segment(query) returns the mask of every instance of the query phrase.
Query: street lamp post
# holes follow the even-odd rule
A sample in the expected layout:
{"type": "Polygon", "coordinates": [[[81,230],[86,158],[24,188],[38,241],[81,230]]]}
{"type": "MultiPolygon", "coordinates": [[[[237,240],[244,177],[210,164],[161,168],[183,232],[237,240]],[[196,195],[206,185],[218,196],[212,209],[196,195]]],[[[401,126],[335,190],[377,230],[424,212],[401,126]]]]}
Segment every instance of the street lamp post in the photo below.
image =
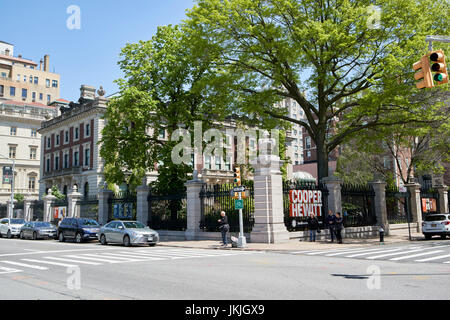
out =
{"type": "MultiPolygon", "coordinates": [[[[12,169],[11,188],[11,196],[9,208],[8,218],[12,218],[13,217],[14,203],[14,186],[15,178],[14,180],[15,166],[15,160],[14,158],[12,159],[13,163],[12,169]]],[[[9,158],[5,156],[0,154],[0,156],[4,158],[9,160],[9,158]]]]}

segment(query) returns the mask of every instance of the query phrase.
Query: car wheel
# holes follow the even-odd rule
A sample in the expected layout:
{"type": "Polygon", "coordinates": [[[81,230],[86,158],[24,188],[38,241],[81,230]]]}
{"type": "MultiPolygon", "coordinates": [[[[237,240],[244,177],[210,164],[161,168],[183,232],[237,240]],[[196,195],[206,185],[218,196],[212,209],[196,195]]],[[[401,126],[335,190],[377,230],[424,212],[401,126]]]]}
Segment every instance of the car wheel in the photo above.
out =
{"type": "Polygon", "coordinates": [[[65,240],[63,233],[64,232],[60,232],[59,235],[58,239],[59,237],[59,242],[64,242],[65,240]]]}
{"type": "Polygon", "coordinates": [[[148,245],[151,247],[155,247],[156,245],[156,243],[152,243],[148,245]]]}
{"type": "Polygon", "coordinates": [[[82,237],[81,233],[77,233],[75,239],[76,243],[81,243],[82,241],[82,237]]]}
{"type": "Polygon", "coordinates": [[[100,239],[100,243],[103,245],[107,245],[107,243],[105,235],[101,235],[100,239]]]}
{"type": "Polygon", "coordinates": [[[441,235],[441,239],[444,240],[446,239],[446,235],[441,235]]]}
{"type": "Polygon", "coordinates": [[[33,240],[37,240],[37,233],[35,232],[33,232],[33,240]]]}
{"type": "Polygon", "coordinates": [[[19,237],[19,238],[23,240],[24,238],[23,230],[22,232],[21,230],[19,237]]]}
{"type": "Polygon", "coordinates": [[[125,237],[124,235],[123,243],[125,247],[130,247],[131,245],[130,239],[128,235],[126,235],[125,237]]]}
{"type": "Polygon", "coordinates": [[[432,236],[430,235],[425,235],[425,239],[427,240],[431,240],[432,236]]]}
{"type": "Polygon", "coordinates": [[[12,238],[11,232],[9,229],[7,233],[7,238],[10,239],[12,238]]]}

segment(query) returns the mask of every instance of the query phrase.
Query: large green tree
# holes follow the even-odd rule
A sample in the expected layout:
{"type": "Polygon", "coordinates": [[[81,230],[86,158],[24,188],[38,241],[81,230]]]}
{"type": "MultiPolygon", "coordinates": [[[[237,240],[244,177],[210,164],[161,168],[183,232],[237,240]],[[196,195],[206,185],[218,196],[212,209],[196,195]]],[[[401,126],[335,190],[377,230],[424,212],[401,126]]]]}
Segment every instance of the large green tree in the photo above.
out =
{"type": "Polygon", "coordinates": [[[126,182],[132,189],[141,183],[146,174],[158,167],[158,182],[152,191],[164,194],[176,193],[183,189],[188,172],[192,172],[192,167],[186,164],[176,164],[172,162],[171,151],[178,141],[172,141],[172,134],[180,127],[192,132],[194,121],[206,121],[204,127],[210,122],[223,119],[228,113],[226,101],[230,100],[228,91],[222,82],[229,82],[230,75],[218,68],[219,58],[210,47],[208,43],[183,26],[160,26],[151,40],[126,45],[122,51],[119,65],[125,77],[116,81],[121,89],[119,95],[110,101],[105,116],[106,122],[101,143],[101,155],[105,162],[104,172],[107,182],[119,184],[126,182]]]}
{"type": "Polygon", "coordinates": [[[362,130],[413,123],[427,125],[434,121],[434,107],[422,108],[423,102],[412,98],[416,92],[412,66],[426,51],[425,35],[449,33],[448,2],[429,0],[264,0],[198,0],[194,8],[188,12],[188,25],[222,55],[224,66],[232,73],[240,76],[240,80],[229,85],[239,99],[241,111],[257,119],[276,119],[302,125],[317,144],[318,178],[328,177],[328,156],[338,146],[359,134],[362,130]],[[274,103],[288,97],[293,99],[303,108],[307,121],[296,119],[290,116],[284,107],[274,108],[274,103]],[[374,4],[378,9],[380,21],[374,21],[374,4]]]}

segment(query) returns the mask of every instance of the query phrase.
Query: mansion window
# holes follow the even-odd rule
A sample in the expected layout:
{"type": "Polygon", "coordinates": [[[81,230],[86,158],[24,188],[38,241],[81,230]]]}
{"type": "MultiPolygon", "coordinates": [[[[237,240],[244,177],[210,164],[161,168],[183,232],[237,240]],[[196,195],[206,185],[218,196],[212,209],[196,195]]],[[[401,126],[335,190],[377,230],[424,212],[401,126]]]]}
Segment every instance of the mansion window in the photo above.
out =
{"type": "Polygon", "coordinates": [[[50,172],[50,158],[47,158],[46,161],[46,172],[50,172]]]}
{"type": "Polygon", "coordinates": [[[64,167],[65,169],[69,168],[69,154],[67,153],[65,154],[64,155],[64,167]]]}
{"type": "Polygon", "coordinates": [[[9,158],[11,159],[15,159],[16,157],[16,146],[10,146],[9,149],[9,158]]]}
{"type": "Polygon", "coordinates": [[[85,129],[85,137],[89,137],[90,135],[90,124],[86,124],[85,129]]]}
{"type": "Polygon", "coordinates": [[[75,127],[74,134],[74,139],[77,140],[79,139],[79,127],[75,127]]]}
{"type": "Polygon", "coordinates": [[[65,131],[64,135],[65,139],[64,138],[65,143],[68,143],[69,141],[69,131],[65,131]]]}
{"type": "Polygon", "coordinates": [[[77,150],[75,153],[74,151],[74,156],[73,165],[74,167],[78,167],[79,165],[79,153],[77,150]]]}
{"type": "Polygon", "coordinates": [[[35,137],[33,138],[37,137],[37,129],[31,129],[31,137],[35,137]]]}
{"type": "Polygon", "coordinates": [[[36,178],[34,177],[30,177],[29,179],[29,183],[28,187],[29,191],[34,191],[36,186],[36,178]]]}
{"type": "Polygon", "coordinates": [[[54,170],[59,170],[59,156],[55,156],[54,170]]]}
{"type": "Polygon", "coordinates": [[[87,167],[91,166],[90,165],[90,149],[85,149],[84,165],[87,167]]]}
{"type": "Polygon", "coordinates": [[[35,147],[31,147],[30,150],[30,159],[32,160],[36,160],[37,158],[37,148],[35,147]]]}
{"type": "Polygon", "coordinates": [[[16,136],[17,134],[17,127],[11,127],[10,130],[10,135],[12,136],[16,136]]]}

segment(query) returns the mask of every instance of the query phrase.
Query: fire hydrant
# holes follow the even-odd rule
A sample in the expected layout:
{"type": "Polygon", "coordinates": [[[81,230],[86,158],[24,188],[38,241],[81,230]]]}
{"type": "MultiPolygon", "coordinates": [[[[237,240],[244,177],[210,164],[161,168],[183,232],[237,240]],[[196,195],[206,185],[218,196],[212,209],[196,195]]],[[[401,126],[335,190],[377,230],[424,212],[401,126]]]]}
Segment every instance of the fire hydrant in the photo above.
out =
{"type": "Polygon", "coordinates": [[[384,244],[384,231],[383,226],[380,226],[379,231],[380,241],[380,245],[384,244]]]}

